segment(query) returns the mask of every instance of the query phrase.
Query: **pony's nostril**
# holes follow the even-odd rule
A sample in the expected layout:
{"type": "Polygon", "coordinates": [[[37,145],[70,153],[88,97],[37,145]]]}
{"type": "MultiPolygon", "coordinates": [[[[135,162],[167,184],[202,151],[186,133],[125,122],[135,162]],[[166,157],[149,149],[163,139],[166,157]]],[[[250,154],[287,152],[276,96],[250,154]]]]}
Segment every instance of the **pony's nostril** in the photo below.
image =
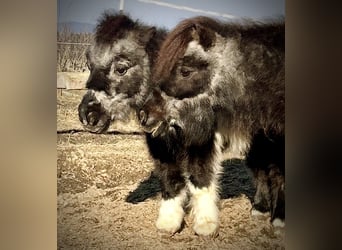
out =
{"type": "Polygon", "coordinates": [[[101,118],[101,114],[93,111],[91,112],[89,112],[87,116],[88,123],[90,126],[94,126],[98,125],[99,122],[101,118]]]}
{"type": "Polygon", "coordinates": [[[146,111],[140,110],[139,114],[139,118],[141,125],[145,125],[147,120],[147,114],[144,112],[146,111]]]}
{"type": "Polygon", "coordinates": [[[85,125],[87,125],[88,121],[87,122],[86,110],[80,105],[78,114],[79,116],[79,118],[80,122],[81,122],[85,125]]]}

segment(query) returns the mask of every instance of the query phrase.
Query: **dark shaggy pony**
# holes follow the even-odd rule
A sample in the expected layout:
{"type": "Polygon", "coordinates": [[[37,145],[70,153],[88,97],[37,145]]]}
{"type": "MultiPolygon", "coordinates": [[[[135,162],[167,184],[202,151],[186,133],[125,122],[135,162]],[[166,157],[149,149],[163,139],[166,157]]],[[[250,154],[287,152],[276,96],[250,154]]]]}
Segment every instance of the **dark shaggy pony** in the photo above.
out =
{"type": "Polygon", "coordinates": [[[215,234],[219,225],[217,204],[218,196],[218,178],[221,171],[220,159],[223,147],[231,153],[244,153],[248,164],[254,172],[257,191],[254,198],[253,207],[261,212],[271,212],[271,221],[275,224],[285,218],[284,204],[285,200],[284,151],[285,96],[284,75],[285,30],[283,21],[268,23],[223,23],[207,17],[195,17],[181,22],[168,35],[161,48],[154,68],[152,77],[156,88],[145,101],[144,107],[139,114],[142,125],[152,134],[147,138],[152,148],[155,148],[151,140],[167,142],[164,151],[168,153],[163,160],[169,164],[161,169],[161,175],[164,179],[163,199],[157,224],[158,227],[172,232],[180,227],[183,216],[183,206],[186,190],[190,191],[192,198],[191,202],[194,219],[194,229],[196,233],[204,235],[215,234]]]}

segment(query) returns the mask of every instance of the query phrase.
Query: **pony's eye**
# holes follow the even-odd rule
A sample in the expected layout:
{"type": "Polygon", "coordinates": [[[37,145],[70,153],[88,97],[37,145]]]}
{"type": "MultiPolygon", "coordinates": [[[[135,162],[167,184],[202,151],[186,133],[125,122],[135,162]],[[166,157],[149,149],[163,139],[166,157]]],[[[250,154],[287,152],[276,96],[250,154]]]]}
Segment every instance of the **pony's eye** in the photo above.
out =
{"type": "Polygon", "coordinates": [[[119,67],[115,69],[116,74],[119,74],[117,75],[122,76],[126,74],[127,70],[128,69],[123,67],[119,67]]]}
{"type": "Polygon", "coordinates": [[[184,77],[188,77],[190,75],[191,71],[186,69],[181,69],[180,72],[183,78],[184,77]]]}

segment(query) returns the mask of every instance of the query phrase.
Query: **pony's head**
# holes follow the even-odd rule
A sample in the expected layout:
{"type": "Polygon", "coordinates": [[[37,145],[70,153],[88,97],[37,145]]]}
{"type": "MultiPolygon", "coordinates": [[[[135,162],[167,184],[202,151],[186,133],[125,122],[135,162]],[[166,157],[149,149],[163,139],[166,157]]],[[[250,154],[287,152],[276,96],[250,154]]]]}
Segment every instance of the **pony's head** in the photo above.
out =
{"type": "Polygon", "coordinates": [[[178,24],[168,35],[161,47],[153,72],[153,81],[163,91],[168,95],[180,99],[191,97],[203,92],[208,88],[209,78],[210,56],[206,53],[216,43],[216,31],[219,27],[219,23],[213,19],[201,16],[193,18],[186,19],[178,24]]]}
{"type": "Polygon", "coordinates": [[[127,120],[132,108],[134,109],[141,101],[142,97],[148,90],[148,86],[150,74],[150,68],[155,57],[157,42],[157,30],[153,27],[145,26],[125,15],[105,12],[102,16],[97,25],[93,44],[86,53],[87,63],[90,73],[86,86],[89,89],[79,106],[79,117],[85,128],[93,132],[102,132],[107,129],[111,121],[116,120],[127,120]]]}

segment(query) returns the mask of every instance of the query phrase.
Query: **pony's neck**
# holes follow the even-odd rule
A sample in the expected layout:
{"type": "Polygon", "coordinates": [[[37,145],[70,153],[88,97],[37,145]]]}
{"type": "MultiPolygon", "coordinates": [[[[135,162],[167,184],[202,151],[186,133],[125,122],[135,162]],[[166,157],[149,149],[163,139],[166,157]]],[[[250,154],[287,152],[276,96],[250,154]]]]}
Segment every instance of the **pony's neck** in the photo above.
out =
{"type": "Polygon", "coordinates": [[[143,82],[140,87],[140,91],[136,94],[135,98],[135,102],[133,106],[133,108],[137,111],[139,111],[142,107],[144,105],[145,101],[151,92],[152,90],[150,79],[150,77],[149,77],[145,79],[144,78],[143,82]]]}

